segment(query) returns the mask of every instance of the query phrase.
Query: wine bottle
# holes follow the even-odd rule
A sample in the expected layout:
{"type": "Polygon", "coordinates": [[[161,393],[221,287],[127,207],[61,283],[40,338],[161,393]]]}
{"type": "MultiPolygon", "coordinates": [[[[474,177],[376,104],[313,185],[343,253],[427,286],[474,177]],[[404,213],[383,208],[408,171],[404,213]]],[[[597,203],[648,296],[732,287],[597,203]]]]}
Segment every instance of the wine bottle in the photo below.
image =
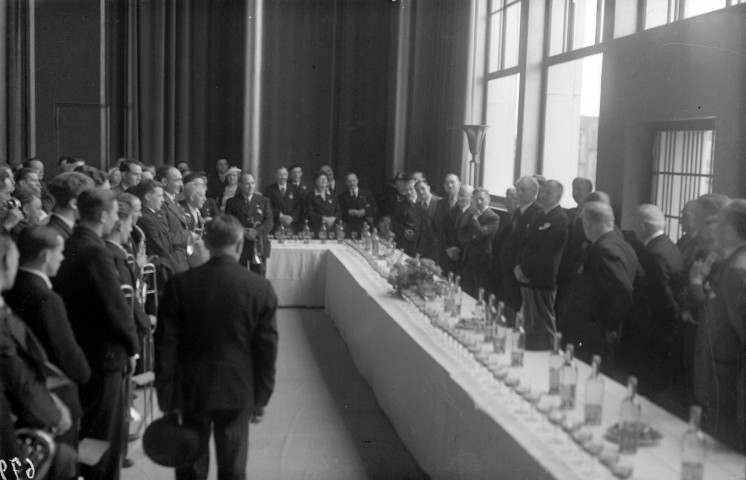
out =
{"type": "Polygon", "coordinates": [[[565,356],[564,361],[560,370],[559,380],[560,408],[571,410],[575,408],[576,400],[576,390],[578,373],[577,366],[574,361],[574,345],[568,344],[565,349],[565,356]]]}
{"type": "Polygon", "coordinates": [[[453,288],[453,284],[454,276],[453,272],[449,272],[447,279],[447,285],[443,297],[443,309],[445,313],[450,315],[452,311],[453,288]]]}
{"type": "Polygon", "coordinates": [[[698,406],[691,406],[690,413],[689,427],[683,436],[681,442],[681,480],[702,480],[704,477],[704,466],[707,450],[704,436],[700,428],[702,412],[702,408],[698,406]]]}
{"type": "Polygon", "coordinates": [[[504,302],[500,301],[497,305],[497,308],[494,314],[495,329],[494,348],[495,353],[502,354],[506,353],[507,349],[507,342],[508,326],[504,314],[504,302]]]}
{"type": "Polygon", "coordinates": [[[363,230],[361,235],[362,243],[363,250],[366,252],[370,252],[372,248],[371,243],[371,236],[368,224],[364,224],[363,230]]]}
{"type": "Polygon", "coordinates": [[[344,243],[344,228],[341,221],[339,221],[336,226],[336,229],[337,243],[340,244],[344,243]]]}
{"type": "Polygon", "coordinates": [[[585,423],[589,425],[600,425],[602,417],[602,409],[604,394],[604,382],[600,373],[601,363],[601,357],[595,354],[592,359],[592,372],[586,381],[585,388],[585,423]]]}
{"type": "Polygon", "coordinates": [[[518,312],[516,315],[515,324],[513,331],[511,354],[511,366],[515,366],[522,367],[524,363],[525,345],[525,338],[524,321],[522,313],[518,312]]]}
{"type": "Polygon", "coordinates": [[[460,285],[461,277],[456,274],[454,282],[453,296],[452,311],[451,313],[452,317],[461,318],[462,292],[460,285]]]}
{"type": "Polygon", "coordinates": [[[494,342],[495,332],[495,306],[496,298],[494,294],[489,294],[487,305],[485,309],[485,342],[494,342]]]}
{"type": "Polygon", "coordinates": [[[484,289],[479,287],[478,292],[478,299],[475,305],[474,310],[474,320],[478,331],[484,331],[485,317],[484,289]]]}
{"type": "Polygon", "coordinates": [[[562,334],[557,332],[554,337],[554,343],[552,352],[550,353],[549,362],[549,394],[559,394],[560,376],[560,370],[564,362],[564,359],[560,350],[561,346],[562,334]]]}
{"type": "Polygon", "coordinates": [[[302,235],[304,244],[308,244],[310,240],[311,236],[311,233],[308,221],[308,219],[307,218],[304,222],[304,226],[302,235]]]}
{"type": "Polygon", "coordinates": [[[319,231],[319,240],[320,238],[322,244],[326,244],[328,235],[328,231],[327,227],[325,223],[322,223],[322,227],[319,231]]]}
{"type": "Polygon", "coordinates": [[[284,244],[285,243],[286,231],[285,226],[281,224],[278,235],[278,240],[280,244],[284,244]]]}
{"type": "Polygon", "coordinates": [[[641,405],[637,396],[637,378],[631,375],[628,380],[627,395],[622,402],[620,410],[619,433],[619,452],[622,454],[634,454],[637,450],[640,430],[641,412],[641,405]]]}
{"type": "Polygon", "coordinates": [[[371,249],[373,257],[376,258],[379,256],[379,239],[378,232],[376,228],[373,228],[373,231],[371,235],[371,249]]]}

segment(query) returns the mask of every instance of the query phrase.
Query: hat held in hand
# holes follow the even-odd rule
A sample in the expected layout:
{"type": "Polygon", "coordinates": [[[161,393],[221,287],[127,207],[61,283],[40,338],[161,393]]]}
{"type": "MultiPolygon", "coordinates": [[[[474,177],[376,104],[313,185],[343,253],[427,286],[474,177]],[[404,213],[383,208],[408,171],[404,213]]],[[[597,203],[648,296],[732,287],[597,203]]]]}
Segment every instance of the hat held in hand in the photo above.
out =
{"type": "Polygon", "coordinates": [[[175,468],[193,464],[203,453],[200,446],[199,435],[195,429],[185,424],[180,424],[177,414],[169,413],[151,423],[146,429],[142,439],[143,448],[147,456],[156,463],[163,466],[175,468]]]}

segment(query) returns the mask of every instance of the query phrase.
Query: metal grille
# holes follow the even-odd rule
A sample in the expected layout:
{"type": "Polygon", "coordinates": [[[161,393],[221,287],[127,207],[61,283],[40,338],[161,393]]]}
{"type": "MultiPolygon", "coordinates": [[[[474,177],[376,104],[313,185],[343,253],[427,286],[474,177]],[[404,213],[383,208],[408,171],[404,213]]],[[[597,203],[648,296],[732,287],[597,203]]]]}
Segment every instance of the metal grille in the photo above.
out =
{"type": "Polygon", "coordinates": [[[715,132],[712,130],[688,131],[661,131],[656,134],[654,149],[655,162],[653,170],[652,195],[653,202],[662,209],[666,219],[666,232],[674,242],[681,236],[680,217],[683,206],[689,201],[712,191],[713,167],[715,132]]]}

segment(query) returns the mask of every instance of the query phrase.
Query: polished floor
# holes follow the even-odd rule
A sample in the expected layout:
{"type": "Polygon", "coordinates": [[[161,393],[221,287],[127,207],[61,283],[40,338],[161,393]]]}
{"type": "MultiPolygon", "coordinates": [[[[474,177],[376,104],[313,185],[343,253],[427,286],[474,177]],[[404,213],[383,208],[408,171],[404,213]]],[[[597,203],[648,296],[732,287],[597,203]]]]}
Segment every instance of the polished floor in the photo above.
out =
{"type": "MultiPolygon", "coordinates": [[[[272,480],[303,480],[422,479],[427,478],[416,465],[376,402],[373,392],[355,368],[347,348],[330,320],[321,310],[303,309],[280,309],[277,319],[280,339],[276,387],[262,423],[251,426],[249,461],[246,476],[251,479],[272,480]]],[[[143,454],[139,441],[130,444],[130,456],[135,462],[134,466],[123,471],[123,480],[156,480],[173,478],[172,470],[156,466],[143,454]]],[[[210,479],[216,479],[215,465],[211,464],[210,479]]]]}

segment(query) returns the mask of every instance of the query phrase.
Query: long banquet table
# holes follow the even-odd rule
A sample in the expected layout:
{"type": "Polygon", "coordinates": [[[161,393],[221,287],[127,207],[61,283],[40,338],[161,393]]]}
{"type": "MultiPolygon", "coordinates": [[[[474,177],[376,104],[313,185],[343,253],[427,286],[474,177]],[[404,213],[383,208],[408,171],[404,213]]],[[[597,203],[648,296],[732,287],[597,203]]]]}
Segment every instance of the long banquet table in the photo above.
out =
{"type": "MultiPolygon", "coordinates": [[[[597,463],[591,469],[591,458],[576,448],[559,430],[560,443],[552,443],[556,433],[541,422],[528,420],[526,415],[516,413],[517,400],[509,395],[505,387],[500,391],[483,368],[468,360],[447,335],[435,328],[407,302],[390,294],[390,287],[359,253],[351,249],[330,244],[306,246],[325,267],[325,279],[316,278],[325,284],[325,307],[348,346],[356,365],[375,393],[377,400],[420,467],[433,479],[530,478],[613,478],[608,471],[597,463]]],[[[643,420],[649,422],[664,435],[658,446],[641,447],[633,458],[634,479],[658,480],[680,478],[680,439],[688,425],[643,398],[643,420]]],[[[744,457],[715,443],[709,452],[705,473],[705,479],[744,478],[744,457]]],[[[548,386],[548,352],[526,352],[525,367],[510,369],[510,373],[538,389],[548,386]]],[[[601,439],[606,429],[616,422],[625,388],[605,377],[604,420],[601,426],[592,428],[594,438],[601,439]]],[[[580,418],[585,380],[591,368],[579,361],[578,407],[568,415],[580,418]]],[[[273,249],[273,260],[291,250],[273,249]]],[[[466,298],[464,312],[469,312],[474,300],[466,298]]],[[[612,443],[605,441],[605,449],[617,448],[612,443]]],[[[509,363],[507,356],[501,362],[509,363]]]]}

